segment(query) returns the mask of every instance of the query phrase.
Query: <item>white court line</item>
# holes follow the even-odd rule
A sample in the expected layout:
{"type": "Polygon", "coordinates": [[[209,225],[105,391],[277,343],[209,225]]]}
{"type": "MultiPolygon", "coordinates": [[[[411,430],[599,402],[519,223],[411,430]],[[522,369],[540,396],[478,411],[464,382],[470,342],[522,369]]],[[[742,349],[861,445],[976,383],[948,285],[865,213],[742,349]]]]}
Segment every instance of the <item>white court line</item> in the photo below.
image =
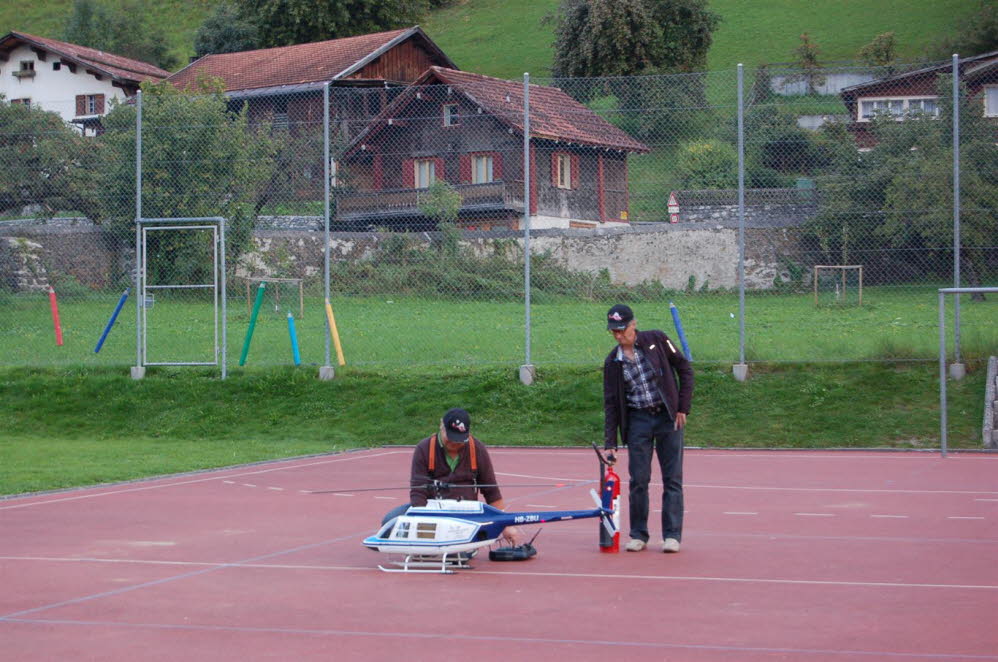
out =
{"type": "Polygon", "coordinates": [[[738,511],[727,511],[722,514],[727,515],[750,516],[758,515],[758,512],[738,511]]]}
{"type": "MultiPolygon", "coordinates": [[[[662,575],[634,575],[622,573],[586,573],[519,571],[491,571],[476,567],[473,574],[534,577],[585,578],[648,581],[648,580],[793,585],[846,586],[865,587],[966,589],[998,591],[998,584],[952,584],[803,579],[788,579],[740,577],[662,575]]],[[[0,556],[1,561],[132,564],[240,569],[246,569],[345,571],[358,571],[371,572],[375,570],[374,565],[354,566],[220,562],[173,561],[149,560],[14,556],[0,556]]]]}
{"type": "Polygon", "coordinates": [[[947,519],[960,520],[983,520],[986,519],[982,516],[947,516],[947,519]]]}
{"type": "MultiPolygon", "coordinates": [[[[158,484],[131,487],[116,490],[84,494],[78,494],[74,496],[0,506],[0,511],[36,506],[136,492],[195,484],[199,483],[223,480],[229,478],[247,476],[294,469],[393,455],[408,451],[390,451],[367,455],[338,455],[331,459],[301,464],[293,464],[294,460],[281,460],[277,461],[281,466],[235,474],[227,473],[223,476],[214,475],[188,480],[182,480],[175,482],[160,482],[168,479],[158,478],[148,479],[158,484]]],[[[217,470],[207,470],[214,474],[231,471],[231,469],[219,469],[217,470]]],[[[102,489],[99,485],[85,488],[79,488],[80,491],[102,489]]],[[[15,499],[26,498],[31,499],[30,495],[26,497],[15,497],[15,499]]]]}
{"type": "Polygon", "coordinates": [[[272,486],[267,488],[269,490],[280,491],[284,491],[284,488],[280,487],[274,487],[272,486]]]}
{"type": "Polygon", "coordinates": [[[236,484],[235,481],[228,480],[224,480],[223,483],[228,484],[236,484]]]}
{"type": "Polygon", "coordinates": [[[816,513],[798,512],[794,515],[805,517],[833,517],[837,515],[830,513],[816,513]]]}
{"type": "Polygon", "coordinates": [[[334,493],[333,495],[337,497],[352,497],[356,496],[354,494],[344,493],[334,493]]]}
{"type": "Polygon", "coordinates": [[[910,516],[904,515],[878,514],[871,514],[870,517],[873,518],[890,518],[905,519],[910,516]]]}
{"type": "Polygon", "coordinates": [[[573,483],[578,483],[580,487],[585,483],[593,483],[597,481],[594,479],[586,479],[574,478],[557,477],[529,474],[521,474],[501,472],[496,472],[496,476],[504,476],[520,478],[525,478],[542,480],[565,481],[573,483]]]}
{"type": "Polygon", "coordinates": [[[255,484],[247,483],[243,483],[243,486],[254,488],[257,486],[255,484]]]}
{"type": "Polygon", "coordinates": [[[998,502],[998,498],[975,498],[975,501],[988,502],[998,502]]]}
{"type": "Polygon", "coordinates": [[[391,496],[376,496],[373,498],[377,499],[386,500],[397,500],[398,498],[399,497],[391,496]]]}
{"type": "Polygon", "coordinates": [[[765,486],[746,486],[695,484],[685,483],[685,488],[691,488],[745,490],[770,491],[829,492],[862,493],[911,494],[991,494],[998,495],[998,492],[990,491],[942,490],[889,489],[845,488],[808,488],[765,486]]]}
{"type": "Polygon", "coordinates": [[[540,508],[555,509],[559,507],[553,505],[535,504],[526,504],[525,503],[526,507],[540,508]]]}

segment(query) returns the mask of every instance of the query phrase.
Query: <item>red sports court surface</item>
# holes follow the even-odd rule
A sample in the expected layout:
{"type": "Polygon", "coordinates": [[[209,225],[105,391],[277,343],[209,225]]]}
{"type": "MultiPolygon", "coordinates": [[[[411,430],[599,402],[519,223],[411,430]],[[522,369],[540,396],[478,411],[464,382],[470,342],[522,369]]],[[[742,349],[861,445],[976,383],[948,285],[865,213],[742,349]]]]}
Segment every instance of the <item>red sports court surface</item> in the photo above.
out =
{"type": "MultiPolygon", "coordinates": [[[[407,480],[411,449],[385,448],[0,501],[0,660],[196,660],[245,659],[510,660],[998,660],[998,456],[953,453],[947,458],[922,453],[688,451],[685,464],[687,517],[682,552],[598,554],[596,520],[546,524],[535,542],[539,555],[527,562],[497,563],[480,554],[471,570],[450,576],[386,574],[375,568],[386,557],[361,547],[360,540],[375,530],[383,513],[405,498],[405,491],[315,495],[307,490],[393,485],[407,480]]],[[[591,449],[493,449],[502,482],[588,481],[598,474],[591,449]]],[[[504,490],[510,510],[588,509],[588,485],[564,487],[521,487],[504,490]]],[[[651,531],[660,530],[656,511],[651,531]]]]}

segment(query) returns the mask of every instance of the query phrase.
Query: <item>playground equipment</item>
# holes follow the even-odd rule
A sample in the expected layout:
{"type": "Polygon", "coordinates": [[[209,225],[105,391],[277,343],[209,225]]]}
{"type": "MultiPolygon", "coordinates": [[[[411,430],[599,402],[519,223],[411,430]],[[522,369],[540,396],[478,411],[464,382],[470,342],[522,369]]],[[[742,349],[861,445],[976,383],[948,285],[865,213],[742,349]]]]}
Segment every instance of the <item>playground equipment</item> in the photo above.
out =
{"type": "Polygon", "coordinates": [[[689,362],[693,360],[687,341],[680,317],[678,309],[671,301],[670,303],[670,310],[679,339],[685,356],[689,362]]]}
{"type": "Polygon", "coordinates": [[[57,346],[63,346],[63,339],[59,315],[56,294],[53,287],[50,286],[49,291],[49,298],[55,333],[57,346]]]}
{"type": "Polygon", "coordinates": [[[287,320],[289,336],[291,344],[293,360],[295,365],[299,366],[301,361],[295,325],[294,318],[290,311],[287,314],[287,320]]]}

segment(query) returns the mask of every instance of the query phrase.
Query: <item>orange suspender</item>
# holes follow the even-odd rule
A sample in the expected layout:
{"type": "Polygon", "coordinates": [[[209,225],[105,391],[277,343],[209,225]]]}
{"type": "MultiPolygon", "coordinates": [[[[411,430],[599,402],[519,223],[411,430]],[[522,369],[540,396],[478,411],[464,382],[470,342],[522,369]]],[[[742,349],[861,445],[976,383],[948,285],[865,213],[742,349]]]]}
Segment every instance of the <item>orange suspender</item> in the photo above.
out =
{"type": "MultiPolygon", "coordinates": [[[[431,436],[428,463],[428,469],[432,477],[435,467],[435,458],[437,454],[437,449],[439,445],[438,440],[438,436],[435,434],[431,436]]],[[[477,461],[475,445],[475,439],[469,435],[471,470],[477,474],[477,461]]]]}

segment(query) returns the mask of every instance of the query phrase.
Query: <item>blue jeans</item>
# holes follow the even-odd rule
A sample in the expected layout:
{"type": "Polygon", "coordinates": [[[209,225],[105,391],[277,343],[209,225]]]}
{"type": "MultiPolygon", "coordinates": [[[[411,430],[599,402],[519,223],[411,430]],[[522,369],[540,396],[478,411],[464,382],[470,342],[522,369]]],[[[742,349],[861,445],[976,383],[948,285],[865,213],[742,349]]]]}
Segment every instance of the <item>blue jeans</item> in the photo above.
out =
{"type": "Polygon", "coordinates": [[[646,410],[631,409],[629,413],[629,421],[627,435],[629,480],[629,505],[630,537],[648,542],[649,489],[653,452],[657,455],[663,483],[661,518],[662,522],[662,538],[673,538],[681,542],[684,507],[682,483],[683,430],[674,430],[674,424],[667,411],[663,410],[658,414],[653,414],[646,410]]]}

